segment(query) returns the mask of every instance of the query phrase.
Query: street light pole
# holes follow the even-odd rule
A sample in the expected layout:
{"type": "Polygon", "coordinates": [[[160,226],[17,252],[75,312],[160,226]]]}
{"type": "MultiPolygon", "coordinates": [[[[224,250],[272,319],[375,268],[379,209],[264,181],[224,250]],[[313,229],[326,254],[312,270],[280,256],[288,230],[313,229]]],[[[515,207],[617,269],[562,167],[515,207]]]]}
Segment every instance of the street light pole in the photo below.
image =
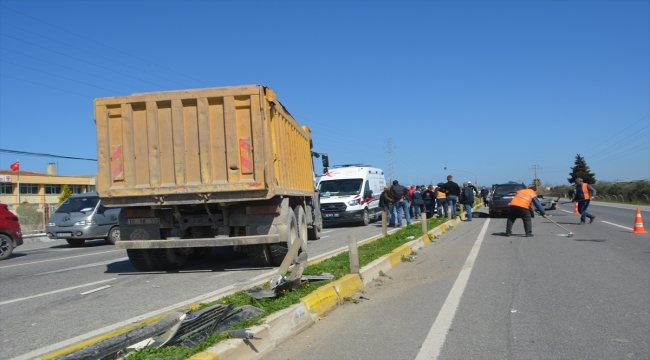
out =
{"type": "Polygon", "coordinates": [[[450,170],[455,171],[468,172],[474,174],[475,178],[475,184],[478,185],[477,175],[474,172],[466,170],[454,169],[446,167],[444,167],[444,170],[450,170]]]}

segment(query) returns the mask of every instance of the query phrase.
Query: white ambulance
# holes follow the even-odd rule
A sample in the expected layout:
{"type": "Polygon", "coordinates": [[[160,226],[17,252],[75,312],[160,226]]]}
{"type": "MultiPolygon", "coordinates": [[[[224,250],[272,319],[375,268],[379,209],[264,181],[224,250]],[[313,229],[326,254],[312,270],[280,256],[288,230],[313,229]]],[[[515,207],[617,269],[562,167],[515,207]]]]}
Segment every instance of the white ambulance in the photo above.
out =
{"type": "Polygon", "coordinates": [[[386,184],[383,170],[367,165],[353,164],[332,167],[329,171],[320,177],[318,188],[320,196],[321,213],[324,222],[354,222],[364,225],[368,225],[371,219],[380,219],[382,208],[379,208],[379,200],[386,184]]]}

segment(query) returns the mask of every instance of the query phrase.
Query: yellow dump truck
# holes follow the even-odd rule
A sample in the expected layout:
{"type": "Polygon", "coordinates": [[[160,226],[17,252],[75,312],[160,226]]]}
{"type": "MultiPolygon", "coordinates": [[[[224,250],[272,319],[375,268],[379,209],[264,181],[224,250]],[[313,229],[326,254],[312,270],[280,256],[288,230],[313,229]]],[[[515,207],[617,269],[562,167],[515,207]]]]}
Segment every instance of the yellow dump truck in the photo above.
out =
{"type": "Polygon", "coordinates": [[[126,249],[131,263],[139,270],[173,269],[183,265],[189,255],[200,255],[217,246],[234,246],[236,250],[245,251],[255,266],[280,265],[295,238],[303,239],[302,251],[306,251],[307,239],[319,239],[322,224],[318,194],[315,190],[311,135],[309,128],[298,124],[269,88],[257,85],[136,94],[129,96],[95,99],[94,104],[98,154],[98,174],[96,187],[104,206],[122,208],[120,219],[121,240],[116,242],[116,248],[126,249]]]}

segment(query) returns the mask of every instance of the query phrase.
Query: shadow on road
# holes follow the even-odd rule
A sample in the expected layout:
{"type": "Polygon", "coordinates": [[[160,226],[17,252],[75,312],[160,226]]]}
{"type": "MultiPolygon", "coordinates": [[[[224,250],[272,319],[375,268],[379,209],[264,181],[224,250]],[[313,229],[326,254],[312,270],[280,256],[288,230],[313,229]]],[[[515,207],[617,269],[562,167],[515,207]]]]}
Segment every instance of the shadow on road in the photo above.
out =
{"type": "Polygon", "coordinates": [[[185,266],[178,269],[168,270],[140,271],[134,268],[128,260],[119,261],[108,264],[104,273],[110,274],[127,275],[167,274],[207,272],[223,272],[253,270],[263,270],[268,268],[258,267],[251,267],[250,263],[247,257],[244,253],[234,251],[231,247],[216,247],[208,254],[196,259],[189,258],[185,266]]]}

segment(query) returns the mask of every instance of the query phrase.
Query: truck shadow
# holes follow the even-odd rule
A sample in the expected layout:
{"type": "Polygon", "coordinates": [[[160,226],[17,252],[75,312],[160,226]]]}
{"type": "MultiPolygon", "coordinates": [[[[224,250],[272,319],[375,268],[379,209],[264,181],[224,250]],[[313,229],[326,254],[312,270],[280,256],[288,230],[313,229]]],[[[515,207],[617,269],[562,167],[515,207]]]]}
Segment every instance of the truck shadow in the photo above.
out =
{"type": "Polygon", "coordinates": [[[246,255],[225,247],[223,248],[214,248],[210,254],[197,259],[189,258],[186,264],[178,269],[166,270],[140,271],[133,267],[128,259],[111,263],[106,266],[105,274],[132,275],[165,274],[219,272],[227,272],[240,271],[273,269],[262,267],[252,267],[246,255]]]}

